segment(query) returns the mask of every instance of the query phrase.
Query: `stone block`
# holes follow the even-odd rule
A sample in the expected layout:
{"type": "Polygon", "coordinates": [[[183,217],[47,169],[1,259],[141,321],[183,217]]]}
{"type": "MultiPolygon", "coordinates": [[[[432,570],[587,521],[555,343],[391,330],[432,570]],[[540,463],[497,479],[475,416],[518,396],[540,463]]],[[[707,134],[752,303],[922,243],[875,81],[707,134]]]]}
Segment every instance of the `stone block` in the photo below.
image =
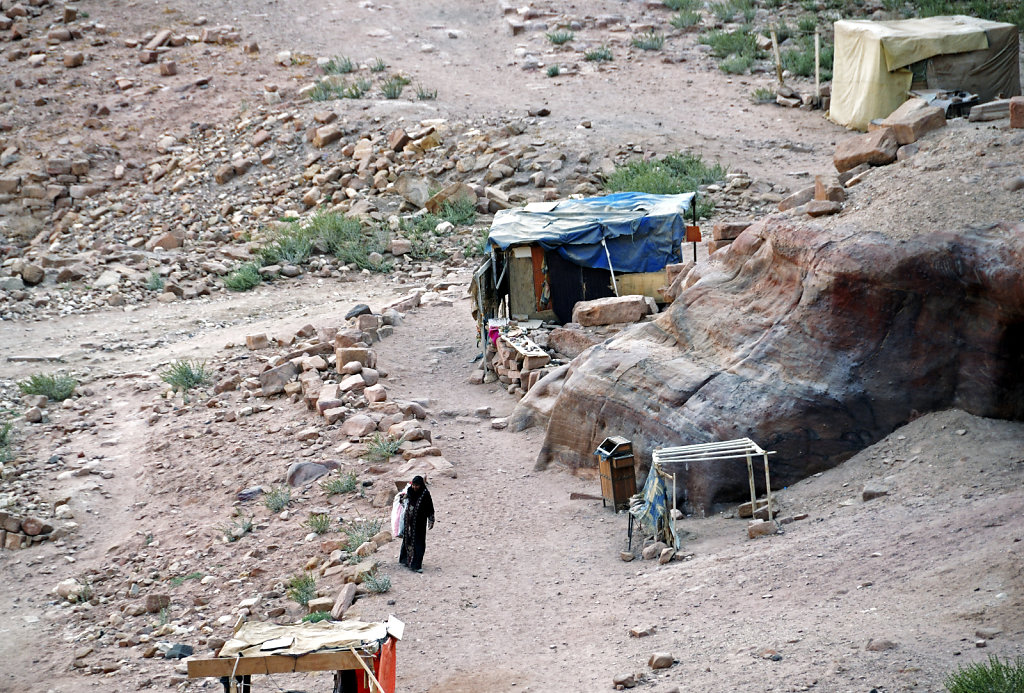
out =
{"type": "Polygon", "coordinates": [[[289,361],[277,367],[266,370],[259,375],[259,379],[264,396],[269,396],[283,392],[285,384],[290,382],[298,376],[299,372],[298,366],[294,363],[289,361]]]}
{"type": "Polygon", "coordinates": [[[847,138],[837,145],[833,158],[833,162],[837,171],[842,172],[847,171],[862,163],[866,163],[875,166],[886,165],[895,161],[899,144],[891,128],[882,128],[872,132],[847,138]]]}
{"type": "Polygon", "coordinates": [[[317,129],[313,138],[313,145],[318,148],[322,148],[332,143],[341,139],[343,132],[340,126],[334,123],[332,123],[317,129]]]}
{"type": "Polygon", "coordinates": [[[812,217],[819,217],[839,213],[843,208],[842,203],[825,200],[812,200],[807,203],[795,209],[795,212],[807,214],[812,217]]]}
{"type": "Polygon", "coordinates": [[[331,615],[334,620],[341,620],[345,612],[354,603],[356,595],[356,585],[353,583],[346,583],[339,591],[333,603],[331,610],[331,615]]]}
{"type": "Polygon", "coordinates": [[[357,414],[346,420],[342,427],[342,434],[348,437],[361,437],[370,434],[377,430],[377,424],[371,417],[364,414],[357,414]]]}
{"type": "Polygon", "coordinates": [[[146,596],[145,605],[146,612],[151,613],[157,613],[170,605],[170,599],[169,595],[161,594],[150,594],[146,596]]]}
{"type": "Polygon", "coordinates": [[[774,522],[770,522],[758,519],[754,519],[748,523],[748,538],[752,539],[773,534],[776,533],[776,526],[774,522]]]}
{"type": "Polygon", "coordinates": [[[259,350],[269,348],[270,342],[268,335],[264,333],[251,335],[246,336],[246,345],[249,350],[259,350]]]}
{"type": "Polygon", "coordinates": [[[903,145],[915,142],[926,133],[946,125],[945,111],[941,107],[929,105],[924,99],[914,98],[908,100],[881,122],[882,127],[891,127],[899,145],[903,145]]]}
{"type": "Polygon", "coordinates": [[[370,387],[366,387],[363,393],[368,402],[381,402],[387,400],[387,393],[385,388],[382,385],[378,384],[370,387]]]}
{"type": "Polygon", "coordinates": [[[328,597],[320,597],[309,600],[307,607],[309,613],[326,612],[330,612],[334,605],[335,599],[328,597]]]}
{"type": "Polygon", "coordinates": [[[1024,96],[1015,96],[1010,99],[1009,109],[1010,119],[1010,128],[1024,128],[1024,96]]]}
{"type": "Polygon", "coordinates": [[[778,207],[779,211],[786,211],[807,203],[813,199],[815,194],[815,186],[811,186],[801,189],[791,194],[778,203],[778,207]]]}
{"type": "Polygon", "coordinates": [[[817,175],[815,178],[815,185],[814,200],[827,201],[841,202],[845,201],[845,189],[837,176],[829,175],[817,175]]]}
{"type": "Polygon", "coordinates": [[[674,659],[673,654],[661,652],[652,654],[649,659],[648,664],[651,669],[661,669],[670,668],[674,663],[674,659]]]}
{"type": "Polygon", "coordinates": [[[160,74],[162,76],[173,76],[177,74],[177,67],[175,61],[164,61],[159,64],[160,74]]]}
{"type": "MultiPolygon", "coordinates": [[[[336,363],[344,365],[354,361],[359,363],[365,367],[370,366],[370,349],[363,347],[338,347],[335,349],[336,363]]],[[[336,345],[341,334],[336,336],[336,345]]]]}
{"type": "Polygon", "coordinates": [[[734,240],[747,228],[754,222],[751,221],[729,221],[725,222],[716,222],[712,228],[712,239],[717,241],[724,240],[734,240]]]}
{"type": "Polygon", "coordinates": [[[649,313],[648,305],[644,296],[635,295],[631,296],[611,297],[579,302],[573,307],[572,322],[585,326],[590,326],[637,322],[649,313]]]}

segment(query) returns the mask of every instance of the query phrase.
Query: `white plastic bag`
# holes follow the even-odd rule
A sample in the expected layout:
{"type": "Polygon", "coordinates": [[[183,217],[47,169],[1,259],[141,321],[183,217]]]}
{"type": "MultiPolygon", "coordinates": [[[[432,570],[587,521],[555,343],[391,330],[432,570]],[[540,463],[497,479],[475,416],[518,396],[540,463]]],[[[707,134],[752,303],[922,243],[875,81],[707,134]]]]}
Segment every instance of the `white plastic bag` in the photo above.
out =
{"type": "Polygon", "coordinates": [[[396,494],[393,503],[391,517],[392,536],[395,538],[401,537],[404,527],[404,519],[406,504],[406,494],[403,492],[396,494]]]}

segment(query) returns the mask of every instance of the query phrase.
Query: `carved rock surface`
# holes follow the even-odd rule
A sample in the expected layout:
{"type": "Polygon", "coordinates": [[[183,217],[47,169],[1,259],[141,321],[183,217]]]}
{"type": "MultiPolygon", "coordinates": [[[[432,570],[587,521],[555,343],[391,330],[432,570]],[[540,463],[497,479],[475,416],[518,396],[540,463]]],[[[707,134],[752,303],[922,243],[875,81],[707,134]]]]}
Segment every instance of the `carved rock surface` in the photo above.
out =
{"type": "MultiPolygon", "coordinates": [[[[771,458],[772,485],[779,488],[837,464],[920,414],[955,407],[986,417],[1024,420],[1024,223],[957,232],[926,232],[901,242],[850,225],[829,229],[772,216],[746,229],[726,252],[710,258],[692,270],[682,295],[654,321],[631,327],[573,360],[554,405],[539,408],[548,416],[546,438],[536,464],[540,469],[555,461],[570,467],[595,466],[594,451],[606,436],[617,435],[632,439],[640,466],[647,466],[654,448],[748,437],[777,454],[771,458]]],[[[687,507],[700,512],[718,501],[742,499],[748,491],[745,463],[738,461],[675,470],[687,507]]]]}

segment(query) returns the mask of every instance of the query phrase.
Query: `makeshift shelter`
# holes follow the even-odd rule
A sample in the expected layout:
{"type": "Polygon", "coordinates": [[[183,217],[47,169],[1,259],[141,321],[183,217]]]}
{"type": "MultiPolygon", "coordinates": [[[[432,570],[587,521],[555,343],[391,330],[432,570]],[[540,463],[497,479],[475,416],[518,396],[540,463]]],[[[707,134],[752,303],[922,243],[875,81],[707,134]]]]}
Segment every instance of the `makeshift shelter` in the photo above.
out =
{"type": "Polygon", "coordinates": [[[842,20],[834,23],[834,66],[829,117],[836,123],[858,130],[866,130],[871,120],[888,116],[906,100],[911,89],[932,89],[969,92],[977,95],[981,103],[997,98],[1020,95],[1019,41],[1017,26],[964,16],[941,16],[895,21],[842,20]]]}
{"type": "Polygon", "coordinates": [[[655,195],[640,193],[618,193],[602,197],[532,204],[521,210],[501,210],[495,215],[487,241],[492,254],[475,275],[474,288],[480,318],[524,316],[528,319],[570,321],[574,305],[579,301],[618,295],[643,294],[658,298],[657,289],[666,284],[665,266],[681,261],[681,246],[686,234],[686,214],[692,207],[695,194],[655,195]]]}

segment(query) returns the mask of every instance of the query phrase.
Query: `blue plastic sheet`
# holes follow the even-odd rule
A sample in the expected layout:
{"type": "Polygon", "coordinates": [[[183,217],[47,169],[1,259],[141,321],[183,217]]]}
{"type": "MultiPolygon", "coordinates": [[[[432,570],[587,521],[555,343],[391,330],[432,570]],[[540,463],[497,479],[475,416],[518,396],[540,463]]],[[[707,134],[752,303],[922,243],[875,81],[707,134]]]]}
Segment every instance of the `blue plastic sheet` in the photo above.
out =
{"type": "Polygon", "coordinates": [[[649,471],[648,476],[641,494],[643,501],[642,505],[638,504],[630,507],[629,511],[636,519],[648,535],[656,535],[662,527],[668,504],[668,493],[665,483],[657,472],[656,466],[652,464],[649,471]]]}
{"type": "Polygon", "coordinates": [[[681,244],[685,238],[686,214],[693,203],[694,193],[674,195],[659,195],[625,192],[602,197],[559,201],[546,211],[502,210],[496,214],[488,237],[489,243],[502,250],[521,244],[537,244],[548,250],[554,250],[571,262],[586,267],[624,272],[657,272],[669,264],[681,261],[681,244]],[[609,268],[608,254],[613,264],[609,268]],[[607,255],[602,240],[607,246],[607,255]]]}

